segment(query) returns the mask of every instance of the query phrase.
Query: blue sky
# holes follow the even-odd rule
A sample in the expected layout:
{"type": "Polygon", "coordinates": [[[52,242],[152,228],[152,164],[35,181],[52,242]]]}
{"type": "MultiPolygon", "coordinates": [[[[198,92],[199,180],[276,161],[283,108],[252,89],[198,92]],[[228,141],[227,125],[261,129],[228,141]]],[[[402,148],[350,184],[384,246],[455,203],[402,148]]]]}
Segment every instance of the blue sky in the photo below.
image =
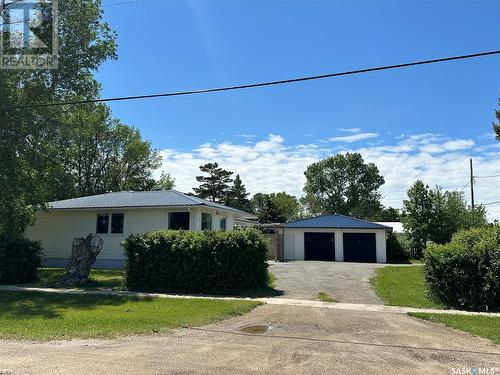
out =
{"type": "MultiPolygon", "coordinates": [[[[477,59],[343,77],[269,88],[111,104],[114,115],[126,123],[140,128],[142,133],[164,156],[163,169],[175,176],[179,189],[188,191],[195,184],[194,177],[198,164],[211,159],[240,174],[251,192],[285,190],[300,196],[303,183],[303,170],[310,163],[337,152],[358,151],[377,164],[386,178],[383,203],[399,206],[409,184],[417,177],[432,185],[461,189],[467,181],[466,170],[469,155],[475,158],[479,176],[500,174],[500,146],[492,137],[491,127],[500,91],[500,57],[485,57],[477,59]]],[[[105,63],[98,73],[104,97],[183,90],[288,78],[500,49],[500,1],[190,1],[138,0],[104,8],[105,18],[118,34],[118,60],[105,63]]],[[[500,201],[500,179],[477,180],[478,202],[500,201]]],[[[491,205],[489,218],[500,217],[500,205],[491,205]]],[[[104,0],[105,5],[121,3],[125,0],[104,0]]]]}

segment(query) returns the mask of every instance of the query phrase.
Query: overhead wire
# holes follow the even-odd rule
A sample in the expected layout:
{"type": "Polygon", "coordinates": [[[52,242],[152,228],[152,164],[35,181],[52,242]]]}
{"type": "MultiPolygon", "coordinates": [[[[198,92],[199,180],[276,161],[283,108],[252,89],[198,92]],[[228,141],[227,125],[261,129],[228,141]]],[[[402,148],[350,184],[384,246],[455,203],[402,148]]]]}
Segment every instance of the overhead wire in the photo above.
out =
{"type": "Polygon", "coordinates": [[[164,97],[192,95],[218,92],[239,90],[269,86],[281,85],[328,78],[366,73],[370,72],[394,69],[398,69],[406,67],[458,60],[474,58],[500,54],[500,50],[496,50],[464,55],[454,56],[428,60],[409,62],[405,63],[373,67],[369,68],[346,71],[294,78],[237,85],[208,88],[204,89],[196,89],[184,91],[169,92],[153,94],[136,95],[105,98],[39,103],[29,103],[10,106],[0,108],[5,111],[19,109],[69,105],[74,105],[94,103],[148,99],[164,97]]]}

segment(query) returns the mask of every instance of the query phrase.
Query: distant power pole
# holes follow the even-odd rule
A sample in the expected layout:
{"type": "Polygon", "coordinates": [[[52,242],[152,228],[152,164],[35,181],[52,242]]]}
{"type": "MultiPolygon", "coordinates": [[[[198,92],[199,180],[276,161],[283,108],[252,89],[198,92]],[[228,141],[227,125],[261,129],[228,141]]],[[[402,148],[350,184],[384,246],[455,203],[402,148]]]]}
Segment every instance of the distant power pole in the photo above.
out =
{"type": "Polygon", "coordinates": [[[474,185],[473,166],[473,162],[471,157],[470,159],[470,178],[471,196],[471,207],[473,211],[475,207],[474,200],[474,185]]]}

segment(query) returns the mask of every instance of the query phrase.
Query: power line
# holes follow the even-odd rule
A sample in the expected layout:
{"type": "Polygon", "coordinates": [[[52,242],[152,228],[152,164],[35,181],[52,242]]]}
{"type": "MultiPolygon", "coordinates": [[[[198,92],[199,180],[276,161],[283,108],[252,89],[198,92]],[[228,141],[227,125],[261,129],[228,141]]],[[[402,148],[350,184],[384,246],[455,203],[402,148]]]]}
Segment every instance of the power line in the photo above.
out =
{"type": "Polygon", "coordinates": [[[67,105],[75,105],[93,103],[146,99],[165,97],[178,96],[237,90],[294,83],[328,78],[342,76],[358,74],[384,70],[395,69],[406,67],[458,60],[480,57],[499,54],[500,50],[494,50],[485,52],[427,60],[399,64],[382,66],[355,70],[340,72],[282,80],[270,81],[255,83],[221,87],[164,93],[116,97],[97,99],[53,102],[26,104],[22,104],[14,106],[2,107],[1,110],[7,110],[67,105]]]}
{"type": "Polygon", "coordinates": [[[103,9],[105,7],[111,7],[125,5],[135,3],[137,3],[138,0],[131,0],[129,1],[125,1],[119,2],[108,4],[102,5],[103,9]]]}
{"type": "Polygon", "coordinates": [[[499,201],[495,201],[486,203],[482,203],[482,205],[491,205],[498,204],[500,203],[500,199],[499,201]]]}
{"type": "Polygon", "coordinates": [[[459,192],[459,193],[463,192],[466,187],[470,184],[470,181],[468,181],[462,188],[459,192]]]}
{"type": "Polygon", "coordinates": [[[475,177],[483,179],[492,178],[500,177],[500,175],[493,175],[491,176],[475,176],[475,177]]]}
{"type": "Polygon", "coordinates": [[[491,185],[496,185],[496,186],[500,185],[500,181],[491,181],[483,178],[477,177],[475,178],[479,178],[477,179],[481,180],[481,182],[485,182],[491,185]]]}

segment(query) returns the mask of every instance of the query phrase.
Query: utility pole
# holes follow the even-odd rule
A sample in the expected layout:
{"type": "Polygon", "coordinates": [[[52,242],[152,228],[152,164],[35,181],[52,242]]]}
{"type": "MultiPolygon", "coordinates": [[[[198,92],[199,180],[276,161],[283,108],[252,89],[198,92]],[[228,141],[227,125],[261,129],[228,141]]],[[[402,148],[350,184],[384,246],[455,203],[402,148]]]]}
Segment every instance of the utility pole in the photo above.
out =
{"type": "Polygon", "coordinates": [[[471,197],[471,207],[473,211],[475,207],[474,200],[474,182],[473,169],[473,165],[472,158],[470,158],[470,179],[471,197]]]}

